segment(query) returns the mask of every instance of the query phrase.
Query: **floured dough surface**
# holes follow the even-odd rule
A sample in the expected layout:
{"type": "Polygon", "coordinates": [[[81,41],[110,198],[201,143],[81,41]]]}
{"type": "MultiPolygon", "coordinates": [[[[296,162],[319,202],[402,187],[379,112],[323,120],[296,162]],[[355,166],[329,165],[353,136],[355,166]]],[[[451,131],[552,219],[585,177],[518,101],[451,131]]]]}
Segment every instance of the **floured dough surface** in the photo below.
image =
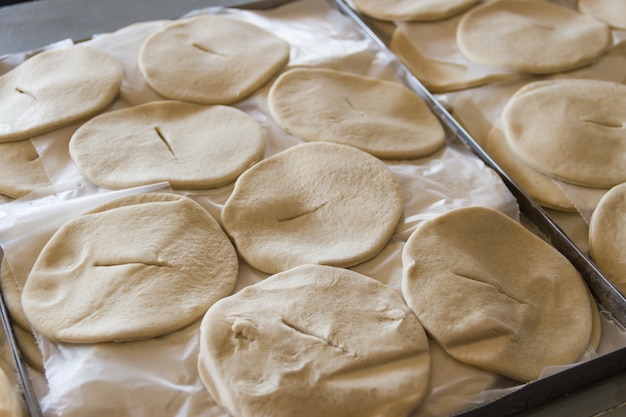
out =
{"type": "Polygon", "coordinates": [[[211,188],[233,182],[239,174],[262,158],[265,146],[265,134],[258,122],[244,112],[228,106],[207,106],[175,101],[158,101],[137,106],[109,112],[100,115],[81,126],[73,135],[69,147],[71,157],[83,175],[94,183],[107,188],[124,188],[166,181],[174,188],[183,189],[211,188]]]}
{"type": "Polygon", "coordinates": [[[216,221],[206,210],[189,198],[171,194],[155,193],[122,198],[64,224],[46,244],[35,263],[22,292],[22,304],[25,314],[32,326],[50,340],[74,343],[90,343],[144,339],[170,333],[187,325],[201,317],[211,305],[219,299],[232,293],[237,280],[238,262],[234,248],[216,221]]]}
{"type": "Polygon", "coordinates": [[[291,47],[286,41],[254,25],[231,18],[217,15],[199,15],[188,19],[173,23],[149,36],[142,46],[139,57],[139,67],[147,83],[158,93],[168,98],[205,104],[229,104],[247,97],[259,88],[287,63],[291,47]]]}
{"type": "Polygon", "coordinates": [[[526,165],[513,154],[509,147],[502,131],[498,128],[494,126],[487,136],[483,145],[484,149],[505,172],[532,198],[538,202],[542,206],[558,210],[573,212],[577,210],[572,202],[558,185],[548,176],[526,165]]]}
{"type": "Polygon", "coordinates": [[[3,369],[0,366],[0,415],[4,417],[19,417],[23,416],[21,403],[19,395],[9,378],[3,369]]]}
{"type": "Polygon", "coordinates": [[[404,22],[397,24],[392,36],[389,47],[407,66],[416,77],[433,93],[443,93],[482,85],[494,82],[517,79],[521,77],[520,72],[501,67],[487,66],[483,64],[477,64],[466,59],[459,51],[456,42],[456,31],[460,17],[433,22],[404,22]],[[434,43],[437,47],[433,48],[434,43]]]}
{"type": "Polygon", "coordinates": [[[453,210],[419,226],[409,239],[403,251],[403,271],[402,292],[406,301],[430,335],[453,357],[459,361],[522,381],[536,380],[544,367],[573,363],[584,353],[590,341],[593,325],[593,315],[588,291],[579,273],[564,256],[518,223],[496,210],[476,206],[453,210]]]}
{"type": "Polygon", "coordinates": [[[428,21],[442,19],[456,15],[470,8],[480,2],[480,0],[354,0],[353,2],[357,9],[369,16],[377,19],[391,21],[428,21]]]}
{"type": "Polygon", "coordinates": [[[475,8],[465,14],[458,25],[457,40],[459,48],[468,59],[481,63],[506,67],[530,73],[546,74],[576,69],[593,62],[606,53],[612,42],[611,32],[608,25],[593,18],[578,13],[571,9],[544,1],[520,0],[504,0],[489,2],[475,8]]]}
{"type": "Polygon", "coordinates": [[[617,29],[626,30],[626,3],[622,0],[578,0],[578,8],[583,13],[605,22],[613,28],[617,29]]]}
{"type": "Polygon", "coordinates": [[[387,243],[398,224],[403,208],[403,201],[397,178],[382,161],[353,147],[323,142],[313,142],[297,145],[263,160],[242,174],[237,180],[233,191],[222,211],[223,226],[233,240],[242,258],[257,270],[275,274],[302,264],[321,264],[345,267],[355,265],[376,255],[387,243]]]}
{"type": "Polygon", "coordinates": [[[583,79],[540,81],[523,86],[506,104],[502,117],[506,139],[511,149],[524,163],[541,172],[570,183],[591,187],[609,188],[626,180],[626,94],[626,86],[615,82],[583,79]]]}
{"type": "Polygon", "coordinates": [[[39,53],[0,77],[0,143],[29,138],[66,125],[96,113],[109,105],[118,94],[123,76],[121,65],[107,53],[91,47],[81,45],[39,53]]]}
{"type": "Polygon", "coordinates": [[[30,140],[23,140],[12,142],[0,143],[0,193],[16,198],[22,197],[28,193],[51,184],[37,152],[30,140]]]}
{"type": "Polygon", "coordinates": [[[305,68],[291,70],[282,74],[272,86],[269,96],[270,110],[275,120],[288,132],[309,141],[335,142],[356,147],[378,157],[388,159],[413,159],[431,154],[443,146],[446,136],[441,125],[422,100],[409,89],[396,83],[334,70],[305,68]]]}
{"type": "Polygon", "coordinates": [[[328,266],[306,265],[273,276],[220,301],[209,310],[202,321],[200,334],[199,371],[202,380],[217,403],[238,417],[250,417],[270,414],[276,417],[290,416],[317,417],[373,416],[404,417],[421,403],[429,384],[430,360],[428,341],[421,325],[398,294],[377,281],[352,271],[328,266]]]}
{"type": "Polygon", "coordinates": [[[605,194],[598,204],[592,215],[589,230],[589,244],[592,259],[600,269],[622,294],[626,294],[626,182],[614,187],[605,194]]]}

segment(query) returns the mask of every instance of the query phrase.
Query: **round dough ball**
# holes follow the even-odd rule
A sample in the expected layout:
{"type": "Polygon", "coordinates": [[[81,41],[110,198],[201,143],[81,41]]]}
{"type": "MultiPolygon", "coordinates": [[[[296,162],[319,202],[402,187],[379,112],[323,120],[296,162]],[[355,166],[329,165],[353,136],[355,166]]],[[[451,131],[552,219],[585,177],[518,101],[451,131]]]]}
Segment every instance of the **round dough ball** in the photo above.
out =
{"type": "Polygon", "coordinates": [[[550,176],[578,185],[599,188],[609,188],[626,180],[626,105],[626,85],[608,81],[573,79],[534,82],[519,90],[504,107],[502,118],[507,142],[514,154],[531,167],[550,176]]]}
{"type": "Polygon", "coordinates": [[[391,237],[399,221],[403,207],[402,195],[396,178],[386,165],[378,159],[353,147],[328,143],[317,142],[300,144],[265,159],[242,174],[237,180],[233,191],[222,211],[223,226],[233,240],[241,257],[253,267],[269,274],[280,272],[302,264],[321,264],[344,267],[352,266],[371,258],[383,248],[391,237]]]}
{"type": "Polygon", "coordinates": [[[8,196],[19,198],[33,191],[50,185],[49,179],[37,152],[30,140],[23,140],[12,142],[0,143],[0,192],[8,196]]]}
{"type": "Polygon", "coordinates": [[[98,116],[81,126],[72,136],[69,147],[71,157],[83,175],[94,183],[103,187],[117,189],[167,181],[175,189],[196,189],[217,187],[234,181],[242,172],[262,158],[265,146],[265,134],[258,122],[242,111],[226,106],[206,106],[176,101],[158,101],[106,113],[98,116]]]}
{"type": "Polygon", "coordinates": [[[591,217],[589,229],[589,243],[591,256],[594,262],[619,291],[626,295],[626,182],[610,189],[599,202],[591,217]]]}
{"type": "Polygon", "coordinates": [[[422,223],[410,237],[403,251],[403,269],[402,292],[406,301],[426,330],[446,352],[459,361],[522,381],[536,380],[544,367],[573,363],[584,353],[591,339],[593,324],[593,314],[588,291],[579,273],[569,261],[555,249],[515,221],[495,210],[476,206],[453,210],[430,221],[422,223]]]}
{"type": "Polygon", "coordinates": [[[22,412],[22,403],[19,395],[16,389],[3,369],[0,366],[0,416],[7,417],[20,417],[24,415],[22,412]]]}
{"type": "Polygon", "coordinates": [[[374,18],[387,21],[429,21],[443,19],[456,15],[470,8],[481,1],[479,0],[353,0],[354,6],[363,13],[374,18]]]}
{"type": "Polygon", "coordinates": [[[235,250],[215,219],[202,207],[189,198],[176,195],[155,193],[121,198],[66,223],[55,233],[42,250],[29,275],[22,293],[22,306],[31,326],[52,341],[79,343],[137,340],[163,335],[177,330],[200,318],[213,303],[234,291],[237,277],[238,262],[235,250]]]}
{"type": "Polygon", "coordinates": [[[622,0],[578,0],[578,7],[581,12],[609,24],[612,28],[617,29],[626,30],[626,3],[622,0]]]}
{"type": "Polygon", "coordinates": [[[404,417],[421,403],[429,385],[430,357],[427,337],[421,325],[397,293],[375,280],[352,271],[328,266],[306,265],[273,276],[222,300],[209,309],[201,324],[199,362],[200,377],[215,401],[237,417],[252,417],[261,415],[315,417],[379,416],[404,417]]]}
{"type": "Polygon", "coordinates": [[[173,23],[149,36],[142,46],[139,57],[139,67],[148,85],[158,93],[168,98],[205,104],[229,104],[247,97],[259,88],[289,61],[290,46],[287,42],[252,24],[218,15],[199,15],[188,19],[173,23]]]}
{"type": "Polygon", "coordinates": [[[272,115],[284,130],[305,140],[332,142],[353,146],[380,158],[413,159],[432,154],[444,145],[445,137],[443,127],[419,96],[399,84],[349,73],[325,69],[295,69],[282,74],[272,86],[269,95],[269,104],[272,115]]]}
{"type": "Polygon", "coordinates": [[[612,44],[612,36],[609,28],[606,24],[588,16],[582,15],[573,10],[544,1],[520,0],[503,0],[488,2],[471,10],[462,17],[457,30],[457,42],[460,50],[470,60],[489,65],[502,66],[530,73],[545,74],[560,72],[582,67],[593,62],[604,54],[612,44]]]}
{"type": "Polygon", "coordinates": [[[0,77],[0,142],[22,140],[72,123],[106,108],[118,95],[123,76],[123,72],[120,63],[103,51],[83,45],[39,53],[0,77]]]}

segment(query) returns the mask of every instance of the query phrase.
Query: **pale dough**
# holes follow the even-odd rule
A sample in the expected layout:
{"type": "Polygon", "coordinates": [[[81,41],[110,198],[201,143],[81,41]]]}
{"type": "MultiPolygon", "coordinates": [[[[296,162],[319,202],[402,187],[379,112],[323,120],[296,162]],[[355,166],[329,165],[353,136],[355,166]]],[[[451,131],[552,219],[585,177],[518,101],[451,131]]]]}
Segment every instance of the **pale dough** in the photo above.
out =
{"type": "Polygon", "coordinates": [[[614,187],[605,194],[598,204],[592,215],[589,228],[589,244],[592,259],[600,269],[622,294],[626,295],[626,182],[614,187]]]}
{"type": "Polygon", "coordinates": [[[396,177],[382,161],[353,147],[323,142],[313,142],[297,145],[263,160],[242,174],[237,180],[233,191],[222,211],[223,226],[233,240],[242,258],[254,268],[267,273],[276,273],[303,264],[310,263],[346,267],[358,264],[376,255],[386,244],[396,229],[403,210],[403,197],[396,177]]]}
{"type": "Polygon", "coordinates": [[[434,93],[443,93],[482,85],[499,81],[514,80],[523,76],[520,72],[500,67],[489,66],[475,63],[466,59],[459,51],[456,42],[456,31],[460,17],[433,22],[403,22],[398,24],[393,32],[389,47],[428,90],[434,93]]]}
{"type": "Polygon", "coordinates": [[[578,7],[581,12],[605,22],[615,29],[626,30],[626,2],[623,0],[578,0],[578,7]]]}
{"type": "Polygon", "coordinates": [[[216,402],[237,417],[271,416],[276,417],[348,417],[405,417],[420,404],[429,386],[430,360],[428,341],[422,326],[397,293],[373,279],[349,270],[326,266],[306,265],[278,274],[222,300],[209,309],[201,323],[198,371],[203,382],[216,402]]]}
{"type": "Polygon", "coordinates": [[[447,353],[459,361],[522,381],[536,380],[545,367],[574,363],[585,351],[591,340],[594,316],[588,291],[581,276],[571,263],[554,248],[513,220],[498,211],[484,207],[476,206],[453,210],[432,220],[422,223],[410,237],[403,251],[403,269],[402,292],[406,301],[427,331],[447,353]]]}
{"type": "Polygon", "coordinates": [[[33,328],[52,341],[76,343],[90,343],[144,339],[163,335],[178,330],[200,318],[216,300],[233,293],[237,278],[238,262],[235,250],[215,219],[201,206],[189,198],[172,194],[155,193],[122,198],[67,222],[55,233],[42,250],[27,279],[22,294],[22,305],[27,318],[33,328]]]}
{"type": "Polygon", "coordinates": [[[572,202],[559,186],[550,177],[531,168],[525,164],[514,155],[509,148],[503,133],[498,127],[493,127],[484,141],[483,148],[496,163],[508,175],[532,198],[542,206],[564,211],[575,212],[576,208],[572,202]]]}
{"type": "Polygon", "coordinates": [[[391,159],[414,159],[432,154],[444,145],[445,133],[440,123],[420,97],[406,87],[396,83],[335,70],[307,68],[300,68],[283,73],[272,86],[269,95],[269,103],[272,116],[287,132],[308,141],[322,141],[339,143],[356,147],[380,158],[391,159]]]}
{"type": "Polygon", "coordinates": [[[480,2],[480,0],[353,0],[354,6],[363,13],[373,18],[388,21],[429,21],[443,19],[459,14],[480,2]]]}
{"type": "Polygon", "coordinates": [[[507,103],[502,114],[503,127],[509,147],[524,163],[545,174],[578,185],[600,188],[609,188],[626,180],[626,104],[626,85],[607,81],[581,79],[563,80],[540,81],[529,84],[516,92],[507,103]]]}
{"type": "Polygon", "coordinates": [[[50,181],[46,173],[38,154],[30,140],[21,140],[12,142],[0,143],[0,193],[14,198],[18,198],[36,190],[50,185],[50,181]]]}
{"type": "Polygon", "coordinates": [[[149,36],[142,46],[139,57],[139,67],[147,83],[158,93],[167,98],[195,102],[203,104],[228,104],[244,99],[263,85],[289,61],[290,47],[286,41],[252,24],[219,15],[199,15],[185,20],[173,23],[149,36]]]}
{"type": "Polygon", "coordinates": [[[0,366],[0,416],[5,417],[20,417],[23,415],[20,397],[17,390],[9,379],[4,370],[0,366]]]}
{"type": "Polygon", "coordinates": [[[167,181],[175,189],[193,189],[217,187],[234,181],[242,172],[262,158],[265,146],[265,132],[257,121],[242,111],[228,106],[206,106],[176,101],[159,101],[109,112],[99,115],[83,125],[73,134],[69,145],[70,155],[83,175],[94,183],[103,187],[117,189],[167,181]]]}
{"type": "Polygon", "coordinates": [[[82,45],[44,52],[36,55],[0,77],[0,142],[16,141],[32,137],[70,124],[83,118],[90,116],[107,107],[118,95],[123,76],[121,65],[104,51],[82,45]]]}
{"type": "Polygon", "coordinates": [[[485,3],[466,13],[458,25],[457,40],[459,48],[468,59],[481,63],[506,67],[530,73],[547,74],[575,69],[590,64],[605,54],[612,44],[612,36],[609,28],[606,24],[588,16],[582,15],[573,10],[546,1],[528,0],[499,0],[485,3]]]}

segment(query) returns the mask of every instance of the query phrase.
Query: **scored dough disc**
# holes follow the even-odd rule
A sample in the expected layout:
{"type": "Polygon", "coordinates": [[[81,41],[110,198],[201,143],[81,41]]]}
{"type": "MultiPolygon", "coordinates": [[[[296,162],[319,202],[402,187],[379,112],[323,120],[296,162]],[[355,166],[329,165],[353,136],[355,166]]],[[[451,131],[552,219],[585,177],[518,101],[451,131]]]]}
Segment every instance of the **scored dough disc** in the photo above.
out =
{"type": "Polygon", "coordinates": [[[0,143],[0,193],[16,198],[22,197],[27,194],[38,189],[50,185],[49,179],[37,152],[30,140],[22,140],[12,142],[0,143]]]}
{"type": "Polygon", "coordinates": [[[222,211],[223,226],[233,239],[241,257],[253,267],[266,273],[276,273],[303,264],[310,263],[346,267],[358,264],[376,255],[387,243],[398,224],[403,208],[402,194],[395,176],[381,160],[350,146],[319,142],[297,145],[262,161],[248,170],[238,178],[233,191],[222,211]]]}
{"type": "Polygon", "coordinates": [[[622,0],[578,0],[578,8],[583,13],[605,22],[615,29],[626,30],[626,3],[622,0]]]}
{"type": "Polygon", "coordinates": [[[39,53],[0,77],[0,142],[14,141],[28,138],[72,123],[83,118],[94,114],[108,106],[118,95],[123,76],[121,65],[107,53],[91,47],[81,45],[39,53]]]}
{"type": "Polygon", "coordinates": [[[578,271],[558,251],[513,220],[498,211],[483,207],[469,207],[454,210],[420,225],[408,240],[403,252],[403,269],[402,292],[407,303],[430,335],[453,357],[459,361],[522,381],[529,381],[538,378],[545,367],[573,363],[584,353],[590,341],[593,324],[593,315],[588,291],[578,271]]]}
{"type": "Polygon", "coordinates": [[[201,325],[198,369],[202,380],[217,403],[227,408],[233,416],[246,417],[266,415],[271,408],[273,417],[319,417],[371,416],[404,417],[421,403],[429,384],[430,358],[427,336],[419,322],[396,293],[377,281],[352,271],[328,266],[306,265],[275,275],[218,302],[206,313],[201,325]]]}
{"type": "Polygon", "coordinates": [[[615,82],[579,79],[534,82],[522,88],[509,100],[504,109],[502,118],[507,142],[512,151],[529,166],[548,175],[574,184],[598,188],[609,188],[626,180],[626,105],[626,86],[615,82]]]}
{"type": "Polygon", "coordinates": [[[531,73],[547,74],[574,69],[591,63],[600,57],[610,48],[612,41],[610,29],[606,24],[588,16],[582,15],[573,10],[544,1],[518,0],[500,0],[486,3],[473,9],[465,14],[458,25],[457,40],[460,51],[469,59],[483,64],[502,66],[531,73]]]}
{"type": "Polygon", "coordinates": [[[281,75],[272,86],[269,96],[270,110],[276,121],[288,132],[309,141],[333,142],[353,146],[381,158],[413,159],[431,154],[443,146],[445,139],[443,127],[421,99],[414,93],[405,87],[395,83],[339,71],[323,69],[294,69],[281,75]]]}
{"type": "Polygon", "coordinates": [[[198,204],[186,197],[155,193],[121,198],[103,206],[97,210],[69,221],[58,230],[44,247],[33,267],[22,292],[22,307],[33,328],[52,341],[83,343],[135,340],[159,336],[175,331],[200,318],[215,301],[232,293],[237,280],[238,262],[235,250],[215,219],[198,204]]]}
{"type": "Polygon", "coordinates": [[[264,132],[258,122],[240,110],[225,106],[206,106],[175,101],[159,101],[102,114],[83,125],[73,134],[69,147],[71,156],[84,176],[97,185],[117,189],[167,181],[176,189],[211,188],[233,182],[240,173],[262,158],[265,145],[264,132]]]}
{"type": "Polygon", "coordinates": [[[589,229],[589,241],[591,257],[600,269],[622,294],[626,295],[626,182],[612,188],[605,194],[596,207],[591,217],[589,229]]]}
{"type": "Polygon", "coordinates": [[[167,98],[206,104],[229,104],[244,98],[258,89],[286,64],[289,58],[290,47],[287,42],[254,25],[238,20],[216,15],[200,15],[174,23],[149,36],[142,46],[139,57],[139,67],[147,83],[157,92],[167,98]]]}
{"type": "Polygon", "coordinates": [[[456,15],[470,8],[481,1],[479,0],[353,0],[355,7],[365,14],[371,17],[382,20],[391,21],[427,21],[443,19],[456,15]]]}

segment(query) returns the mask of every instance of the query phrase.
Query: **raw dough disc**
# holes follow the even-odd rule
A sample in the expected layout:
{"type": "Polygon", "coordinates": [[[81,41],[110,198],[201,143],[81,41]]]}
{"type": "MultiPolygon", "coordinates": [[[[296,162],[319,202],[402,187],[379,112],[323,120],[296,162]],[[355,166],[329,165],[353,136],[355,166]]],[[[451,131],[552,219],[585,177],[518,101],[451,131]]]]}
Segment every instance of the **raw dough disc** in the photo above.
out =
{"type": "Polygon", "coordinates": [[[595,263],[606,276],[622,293],[626,295],[626,182],[610,189],[603,197],[598,204],[591,217],[589,232],[589,241],[591,256],[595,263]]]}
{"type": "Polygon", "coordinates": [[[544,1],[520,0],[504,0],[488,2],[475,8],[465,14],[458,25],[457,40],[459,48],[468,59],[481,63],[506,67],[531,73],[546,74],[575,69],[591,63],[602,56],[612,44],[612,36],[609,28],[606,24],[588,16],[582,15],[573,10],[544,1]]]}
{"type": "Polygon", "coordinates": [[[103,187],[117,189],[167,181],[176,189],[211,188],[233,182],[239,174],[263,157],[265,142],[263,129],[252,117],[237,109],[225,106],[206,106],[176,101],[159,101],[101,114],[80,127],[73,135],[69,147],[71,156],[83,175],[94,183],[103,187]]]}
{"type": "Polygon", "coordinates": [[[409,239],[403,251],[403,270],[402,291],[406,301],[429,334],[453,357],[459,361],[522,381],[529,381],[538,378],[545,367],[573,363],[584,353],[591,339],[593,324],[593,315],[588,291],[578,271],[558,251],[513,220],[496,210],[477,206],[453,210],[419,226],[409,239]]]}
{"type": "Polygon", "coordinates": [[[626,30],[626,3],[622,0],[578,0],[578,7],[581,12],[609,24],[612,28],[617,29],[626,30]]]}
{"type": "Polygon", "coordinates": [[[2,291],[2,295],[7,309],[12,320],[24,328],[29,328],[30,324],[23,312],[21,301],[21,289],[19,288],[12,270],[8,262],[6,257],[3,257],[0,269],[0,287],[2,291]]]}
{"type": "Polygon", "coordinates": [[[22,307],[33,328],[52,341],[87,343],[134,340],[160,336],[177,330],[200,318],[215,301],[232,293],[237,280],[238,262],[235,250],[215,219],[202,207],[189,198],[171,194],[155,193],[122,198],[64,224],[46,244],[35,263],[22,291],[22,307]]]}
{"type": "Polygon", "coordinates": [[[499,128],[495,127],[489,132],[484,142],[483,148],[496,163],[532,198],[538,202],[542,206],[564,211],[575,212],[576,208],[572,202],[558,185],[548,176],[533,169],[522,162],[511,152],[503,133],[499,128]]]}
{"type": "Polygon", "coordinates": [[[224,227],[235,243],[241,257],[253,267],[267,273],[276,273],[306,263],[346,267],[358,264],[374,256],[385,246],[396,228],[403,210],[402,194],[395,176],[382,161],[353,147],[323,142],[314,142],[297,145],[263,160],[242,174],[237,180],[233,191],[221,212],[224,227]]]}
{"type": "Polygon", "coordinates": [[[512,151],[529,166],[548,175],[574,184],[599,188],[609,188],[626,180],[626,94],[626,86],[615,82],[583,79],[539,81],[527,85],[514,94],[504,108],[502,117],[506,139],[512,151]]]}
{"type": "Polygon", "coordinates": [[[83,118],[94,114],[108,106],[118,95],[123,76],[121,65],[105,52],[86,46],[72,46],[67,48],[43,52],[36,55],[0,77],[0,142],[22,140],[72,123],[83,118]]]}
{"type": "Polygon", "coordinates": [[[168,98],[207,104],[229,104],[244,98],[258,89],[289,61],[290,46],[287,42],[254,25],[238,20],[216,15],[199,15],[189,19],[171,24],[149,36],[142,46],[139,57],[139,67],[146,81],[156,92],[168,98]]]}
{"type": "Polygon", "coordinates": [[[50,185],[49,179],[42,164],[38,154],[30,140],[21,140],[12,142],[0,143],[0,193],[16,198],[21,197],[37,189],[50,185]]]}
{"type": "Polygon", "coordinates": [[[20,352],[25,360],[36,369],[40,371],[44,371],[44,362],[43,357],[36,340],[32,332],[23,328],[19,325],[15,325],[13,328],[15,336],[20,352]]]}
{"type": "Polygon", "coordinates": [[[481,1],[479,0],[353,0],[354,6],[366,15],[377,19],[389,21],[429,21],[443,19],[456,15],[470,8],[481,1]]]}
{"type": "Polygon", "coordinates": [[[327,266],[305,265],[273,276],[222,300],[209,309],[202,322],[200,334],[199,371],[202,380],[216,402],[238,417],[268,416],[268,409],[273,417],[318,417],[373,416],[404,417],[421,403],[429,384],[430,357],[427,337],[421,325],[397,293],[375,280],[349,270],[327,266]]]}
{"type": "Polygon", "coordinates": [[[5,371],[0,366],[0,415],[4,417],[20,417],[23,415],[20,398],[13,384],[10,380],[5,371]]]}
{"type": "Polygon", "coordinates": [[[294,69],[282,74],[272,86],[269,95],[270,110],[275,120],[288,132],[309,141],[322,141],[339,143],[356,147],[380,158],[393,159],[413,159],[432,154],[444,145],[445,133],[440,123],[420,98],[406,87],[391,82],[328,69],[294,69]]]}

